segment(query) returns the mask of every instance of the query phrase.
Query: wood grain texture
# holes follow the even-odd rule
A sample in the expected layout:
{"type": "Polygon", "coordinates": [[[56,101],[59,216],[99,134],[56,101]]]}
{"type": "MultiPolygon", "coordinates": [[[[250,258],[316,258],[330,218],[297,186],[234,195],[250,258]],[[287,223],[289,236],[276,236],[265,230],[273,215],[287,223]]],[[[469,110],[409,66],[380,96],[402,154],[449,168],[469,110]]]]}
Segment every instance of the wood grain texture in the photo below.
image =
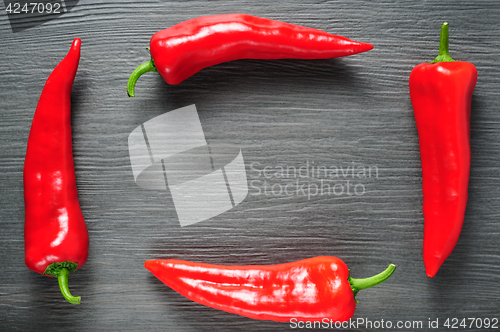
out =
{"type": "MultiPolygon", "coordinates": [[[[355,318],[390,321],[422,321],[426,327],[429,319],[443,322],[449,317],[500,318],[500,222],[500,179],[498,175],[500,156],[499,68],[500,50],[500,8],[496,1],[266,1],[80,1],[72,11],[42,25],[13,34],[3,7],[0,16],[0,184],[0,225],[0,329],[8,331],[36,331],[69,328],[75,331],[273,331],[290,330],[289,324],[253,320],[204,307],[182,297],[158,281],[142,266],[145,260],[166,257],[225,264],[275,264],[320,255],[341,257],[349,266],[354,277],[366,277],[382,271],[390,262],[399,267],[385,284],[359,293],[355,318]],[[90,248],[88,264],[69,277],[72,294],[83,296],[81,306],[71,306],[63,301],[55,281],[28,270],[24,264],[22,169],[31,120],[46,78],[65,54],[74,37],[82,38],[82,57],[72,93],[74,154],[80,201],[90,234],[90,248]],[[472,102],[471,133],[472,162],[468,204],[462,234],[455,249],[434,279],[426,278],[421,254],[423,229],[421,175],[417,133],[408,92],[408,77],[414,65],[433,59],[437,53],[440,23],[450,22],[450,52],[455,59],[473,62],[480,74],[472,102]],[[130,71],[150,57],[146,49],[154,32],[198,15],[242,12],[317,28],[375,45],[371,52],[340,59],[309,61],[287,60],[266,61],[240,60],[208,68],[176,86],[169,86],[153,72],[140,78],[136,87],[136,99],[127,98],[125,90],[130,71]],[[246,163],[249,181],[255,181],[246,200],[231,211],[195,225],[181,228],[169,192],[145,191],[134,184],[126,140],[132,129],[155,116],[195,103],[208,143],[223,141],[240,146],[246,163]],[[264,192],[264,185],[278,188],[297,178],[265,177],[262,169],[300,168],[306,164],[329,167],[377,167],[377,176],[353,179],[365,187],[364,195],[287,195],[264,192]]],[[[321,184],[320,176],[298,179],[308,185],[321,184]]]]}

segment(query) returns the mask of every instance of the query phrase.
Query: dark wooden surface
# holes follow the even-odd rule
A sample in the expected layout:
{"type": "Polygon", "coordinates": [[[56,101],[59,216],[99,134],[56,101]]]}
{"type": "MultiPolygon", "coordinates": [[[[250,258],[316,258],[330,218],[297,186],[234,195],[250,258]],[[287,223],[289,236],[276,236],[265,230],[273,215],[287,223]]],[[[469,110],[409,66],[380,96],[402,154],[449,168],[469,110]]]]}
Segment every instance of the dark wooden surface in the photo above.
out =
{"type": "MultiPolygon", "coordinates": [[[[496,1],[126,1],[88,1],[80,1],[72,11],[44,24],[13,33],[3,6],[0,15],[0,212],[0,331],[72,330],[77,331],[267,331],[290,330],[290,324],[253,320],[208,308],[185,299],[161,283],[142,266],[146,259],[173,258],[224,264],[275,264],[320,255],[340,256],[348,265],[354,277],[366,277],[377,273],[393,262],[399,268],[385,284],[359,293],[355,317],[376,321],[422,321],[425,330],[429,320],[439,319],[441,331],[446,318],[500,318],[500,246],[499,109],[500,9],[496,1]],[[355,180],[366,188],[364,195],[266,195],[252,187],[246,200],[230,211],[196,225],[181,228],[169,193],[143,190],[135,185],[128,155],[127,136],[134,128],[157,115],[191,104],[196,104],[208,142],[225,141],[241,147],[250,180],[268,181],[268,185],[286,185],[290,179],[258,177],[258,169],[311,165],[331,167],[377,167],[379,175],[355,180]],[[82,56],[72,93],[74,157],[81,205],[91,237],[88,263],[69,278],[72,293],[83,296],[81,306],[70,305],[61,298],[56,281],[28,270],[24,263],[22,169],[31,120],[46,78],[66,53],[74,37],[82,38],[82,56]],[[425,276],[422,255],[423,222],[420,161],[417,135],[408,90],[408,77],[413,66],[436,57],[440,23],[450,22],[450,47],[453,58],[471,62],[477,66],[479,77],[472,101],[471,131],[472,163],[468,204],[462,233],[455,250],[433,280],[425,276]],[[178,86],[169,86],[153,72],[140,78],[134,99],[128,98],[124,89],[131,70],[148,59],[147,47],[152,33],[198,15],[241,12],[313,27],[375,45],[374,50],[356,56],[330,60],[235,61],[203,70],[178,86]]],[[[318,178],[302,178],[304,184],[318,183],[318,178]]]]}

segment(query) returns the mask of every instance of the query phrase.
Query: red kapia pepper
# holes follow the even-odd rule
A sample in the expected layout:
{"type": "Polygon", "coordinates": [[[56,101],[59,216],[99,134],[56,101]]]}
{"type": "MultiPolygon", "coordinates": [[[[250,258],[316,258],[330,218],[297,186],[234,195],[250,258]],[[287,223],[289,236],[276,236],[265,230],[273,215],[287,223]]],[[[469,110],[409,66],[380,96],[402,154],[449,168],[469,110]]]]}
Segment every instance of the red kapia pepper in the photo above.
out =
{"type": "Polygon", "coordinates": [[[339,36],[330,34],[320,30],[244,14],[219,15],[198,17],[178,24],[154,34],[150,41],[151,60],[139,66],[132,74],[129,79],[127,89],[129,96],[133,97],[135,84],[140,75],[150,71],[157,71],[168,84],[176,85],[204,68],[225,62],[240,59],[283,59],[287,58],[304,59],[326,59],[351,55],[367,51],[373,48],[372,44],[358,42],[339,36]]]}
{"type": "Polygon", "coordinates": [[[68,287],[68,275],[84,265],[87,259],[89,240],[87,228],[79,205],[73,159],[71,125],[71,105],[70,98],[72,86],[77,70],[80,57],[80,39],[75,39],[67,55],[57,66],[47,80],[37,106],[30,131],[24,167],[25,231],[25,261],[28,268],[41,274],[58,278],[60,290],[67,301],[75,304],[80,303],[80,297],[71,296],[68,287]]]}
{"type": "Polygon", "coordinates": [[[356,303],[355,296],[358,291],[380,284],[391,276],[396,267],[392,264],[383,272],[367,279],[355,279],[350,277],[346,264],[337,257],[320,256],[294,262],[274,265],[224,266],[170,259],[146,261],[144,266],[169,287],[191,300],[213,308],[255,319],[278,321],[304,321],[328,319],[328,321],[347,321],[353,316],[356,303]]]}
{"type": "Polygon", "coordinates": [[[444,23],[441,28],[439,55],[430,63],[419,64],[412,70],[409,80],[410,95],[418,132],[423,180],[423,203],[424,225],[423,257],[427,276],[434,277],[440,267],[453,250],[461,233],[468,196],[468,187],[471,155],[470,146],[470,121],[471,99],[477,79],[477,71],[474,65],[468,62],[456,61],[451,58],[448,51],[448,23],[444,23]]]}

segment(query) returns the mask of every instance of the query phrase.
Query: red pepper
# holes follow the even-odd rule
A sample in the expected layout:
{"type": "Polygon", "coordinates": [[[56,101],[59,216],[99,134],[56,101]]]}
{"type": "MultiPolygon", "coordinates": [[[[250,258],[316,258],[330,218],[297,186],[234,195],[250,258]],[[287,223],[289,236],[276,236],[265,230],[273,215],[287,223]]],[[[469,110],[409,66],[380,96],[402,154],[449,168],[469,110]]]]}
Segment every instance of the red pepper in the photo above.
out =
{"type": "Polygon", "coordinates": [[[49,77],[44,87],[35,112],[29,136],[24,167],[25,229],[25,260],[27,267],[38,273],[58,278],[61,291],[66,300],[71,303],[80,303],[80,297],[71,296],[68,287],[68,274],[85,265],[88,255],[89,240],[87,228],[79,205],[73,161],[71,126],[71,107],[70,96],[80,57],[80,39],[75,39],[67,55],[57,66],[49,77]]]}
{"type": "Polygon", "coordinates": [[[328,319],[334,321],[347,321],[353,316],[356,303],[355,296],[359,290],[368,288],[381,283],[391,276],[396,267],[392,264],[383,272],[367,279],[354,279],[349,276],[349,271],[345,263],[337,257],[321,256],[289,263],[274,265],[229,266],[205,264],[173,259],[145,261],[145,267],[165,284],[189,299],[207,306],[255,319],[278,321],[289,321],[293,319],[300,321],[328,319]]]}
{"type": "Polygon", "coordinates": [[[418,131],[423,179],[423,203],[424,225],[423,257],[427,276],[434,277],[440,267],[453,250],[461,233],[468,196],[468,187],[471,155],[470,146],[470,121],[471,99],[477,79],[477,71],[472,63],[452,60],[448,50],[448,23],[444,23],[441,28],[439,55],[430,63],[419,64],[412,70],[409,81],[410,95],[418,131]]]}
{"type": "Polygon", "coordinates": [[[128,82],[127,89],[129,96],[134,97],[134,89],[137,79],[143,74],[150,71],[158,71],[167,83],[174,85],[181,82],[204,68],[225,62],[240,59],[283,59],[287,58],[304,59],[326,59],[352,55],[370,50],[374,47],[370,44],[353,41],[341,36],[333,35],[320,30],[244,14],[227,14],[225,15],[205,16],[192,19],[158,32],[152,36],[150,43],[151,60],[139,66],[132,74],[128,82]]]}

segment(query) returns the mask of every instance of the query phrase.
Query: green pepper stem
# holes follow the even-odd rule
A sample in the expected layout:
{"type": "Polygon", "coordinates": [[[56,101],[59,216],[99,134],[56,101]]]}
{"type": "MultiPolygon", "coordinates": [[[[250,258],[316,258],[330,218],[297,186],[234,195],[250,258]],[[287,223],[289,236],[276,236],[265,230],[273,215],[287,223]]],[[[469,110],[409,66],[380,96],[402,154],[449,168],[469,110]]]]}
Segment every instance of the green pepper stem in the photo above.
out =
{"type": "Polygon", "coordinates": [[[80,304],[81,302],[81,298],[80,296],[76,297],[72,296],[69,290],[68,283],[68,277],[70,273],[68,269],[66,268],[62,268],[57,276],[59,285],[61,292],[64,297],[69,303],[76,304],[80,304]]]}
{"type": "Polygon", "coordinates": [[[351,288],[355,296],[361,290],[369,288],[378,285],[386,280],[392,275],[396,268],[395,264],[390,264],[387,269],[380,273],[374,276],[368,278],[360,279],[354,279],[349,276],[348,280],[351,285],[351,288]]]}
{"type": "Polygon", "coordinates": [[[439,55],[430,63],[443,62],[452,62],[456,60],[452,59],[449,53],[449,24],[445,21],[441,26],[440,40],[439,49],[439,55]]]}
{"type": "Polygon", "coordinates": [[[129,97],[135,97],[135,85],[139,77],[145,73],[152,71],[157,72],[157,70],[154,64],[154,62],[151,58],[151,60],[140,65],[133,71],[129,78],[127,85],[127,92],[129,97]]]}

